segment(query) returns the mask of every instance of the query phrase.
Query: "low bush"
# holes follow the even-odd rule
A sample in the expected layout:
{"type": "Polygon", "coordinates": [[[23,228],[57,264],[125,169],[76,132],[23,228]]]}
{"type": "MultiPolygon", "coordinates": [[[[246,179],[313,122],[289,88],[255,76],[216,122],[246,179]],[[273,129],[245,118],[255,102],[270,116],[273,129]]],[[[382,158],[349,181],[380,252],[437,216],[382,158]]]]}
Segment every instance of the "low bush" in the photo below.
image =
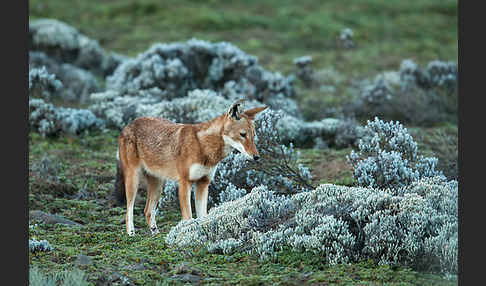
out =
{"type": "MultiPolygon", "coordinates": [[[[121,129],[134,119],[143,116],[163,117],[172,121],[180,123],[195,123],[209,120],[224,113],[233,101],[226,98],[220,93],[209,90],[201,90],[197,89],[189,92],[187,96],[170,100],[162,100],[141,90],[137,96],[120,96],[120,92],[112,90],[91,95],[93,103],[89,108],[95,115],[106,120],[107,126],[121,129]]],[[[295,146],[312,146],[315,137],[321,137],[328,142],[330,146],[344,147],[348,144],[353,144],[360,135],[360,125],[351,126],[347,121],[330,118],[326,118],[319,121],[307,122],[278,109],[273,113],[280,118],[273,127],[279,130],[281,143],[287,145],[292,142],[295,146]],[[346,134],[339,138],[338,132],[343,131],[342,127],[346,129],[346,134]]],[[[246,100],[247,108],[262,106],[258,100],[246,100]]]]}
{"type": "Polygon", "coordinates": [[[50,57],[59,62],[68,63],[83,69],[87,70],[103,77],[112,73],[113,71],[125,58],[115,53],[105,51],[96,40],[91,39],[81,33],[75,28],[61,21],[53,19],[37,19],[29,22],[29,51],[44,52],[50,57]]]}
{"type": "Polygon", "coordinates": [[[73,269],[72,271],[68,271],[56,272],[50,275],[42,273],[37,267],[31,267],[29,270],[29,285],[34,286],[81,286],[90,285],[84,272],[78,269],[73,269]]]}
{"type": "Polygon", "coordinates": [[[413,182],[425,177],[443,176],[442,172],[437,169],[437,158],[433,157],[424,157],[418,154],[417,144],[413,139],[406,128],[398,122],[385,122],[375,117],[374,121],[369,121],[364,128],[364,135],[359,139],[358,148],[359,152],[352,151],[347,157],[348,162],[352,165],[355,180],[359,186],[374,188],[386,188],[397,189],[408,185],[413,182]]]}
{"type": "Polygon", "coordinates": [[[61,83],[62,81],[63,88],[59,88],[49,93],[49,98],[44,97],[46,100],[55,99],[59,99],[63,102],[78,103],[87,103],[90,94],[92,93],[101,91],[101,85],[93,74],[87,70],[78,67],[68,63],[57,62],[57,61],[49,57],[44,52],[29,52],[29,65],[31,69],[41,68],[46,70],[50,74],[54,75],[61,83]]]}
{"type": "Polygon", "coordinates": [[[105,125],[104,121],[96,117],[92,112],[88,110],[68,108],[61,107],[57,108],[41,99],[35,98],[29,100],[29,129],[39,132],[43,136],[55,136],[61,133],[74,134],[74,135],[82,133],[86,131],[95,130],[100,130],[104,129],[105,125]]]}
{"type": "Polygon", "coordinates": [[[33,253],[40,251],[52,251],[53,249],[47,240],[44,240],[38,241],[35,239],[30,239],[29,242],[29,251],[33,253]]]}
{"type": "Polygon", "coordinates": [[[259,65],[256,57],[248,55],[230,43],[224,42],[212,43],[196,39],[192,39],[188,41],[165,44],[157,43],[135,58],[124,61],[107,80],[107,89],[118,91],[123,95],[137,95],[142,92],[167,100],[186,96],[187,92],[194,89],[211,89],[217,91],[222,91],[227,83],[232,82],[236,86],[235,90],[245,91],[244,96],[249,99],[254,99],[264,103],[267,99],[279,94],[285,97],[294,97],[294,90],[292,84],[292,77],[285,77],[279,73],[273,73],[265,70],[259,65]]]}
{"type": "Polygon", "coordinates": [[[278,195],[266,186],[254,187],[250,193],[238,199],[224,203],[210,210],[207,217],[183,221],[174,227],[166,237],[166,242],[175,247],[204,247],[211,252],[228,254],[240,251],[256,255],[263,260],[272,259],[281,250],[289,248],[321,254],[326,261],[331,264],[354,262],[371,259],[380,264],[395,265],[402,265],[416,269],[457,274],[457,200],[458,190],[456,181],[446,181],[440,177],[423,179],[393,192],[375,189],[339,186],[327,184],[321,185],[313,190],[289,196],[278,195]]]}
{"type": "Polygon", "coordinates": [[[57,90],[61,89],[63,86],[62,82],[58,80],[54,74],[48,72],[44,66],[39,68],[29,68],[29,97],[34,97],[43,98],[49,101],[51,94],[57,90]]]}
{"type": "Polygon", "coordinates": [[[347,113],[352,113],[357,117],[363,119],[369,119],[369,115],[376,116],[386,120],[397,120],[403,123],[418,126],[430,126],[445,122],[457,123],[458,109],[457,89],[458,77],[457,65],[453,62],[430,61],[425,69],[421,69],[411,60],[403,60],[399,71],[389,71],[377,75],[373,81],[363,80],[355,101],[348,109],[347,113]]]}

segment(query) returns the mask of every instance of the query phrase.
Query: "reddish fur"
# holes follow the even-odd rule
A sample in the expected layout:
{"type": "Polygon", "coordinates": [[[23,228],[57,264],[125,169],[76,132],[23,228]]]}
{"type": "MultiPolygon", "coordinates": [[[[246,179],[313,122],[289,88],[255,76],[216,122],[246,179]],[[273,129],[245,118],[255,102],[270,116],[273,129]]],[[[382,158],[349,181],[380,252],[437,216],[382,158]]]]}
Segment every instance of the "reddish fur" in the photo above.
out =
{"type": "MultiPolygon", "coordinates": [[[[224,158],[225,145],[223,135],[231,137],[235,141],[241,142],[248,154],[257,156],[258,152],[253,141],[255,133],[253,123],[254,118],[257,113],[262,111],[267,107],[261,107],[248,110],[240,114],[241,120],[235,120],[228,112],[207,122],[196,124],[177,124],[162,118],[144,117],[135,119],[123,129],[118,139],[121,182],[125,184],[126,203],[128,208],[135,198],[140,178],[147,184],[147,199],[144,213],[150,226],[151,212],[158,201],[165,179],[179,180],[179,201],[183,220],[192,218],[190,202],[190,190],[192,183],[196,184],[196,198],[207,198],[207,193],[210,177],[204,176],[197,180],[189,180],[189,169],[191,165],[196,163],[204,166],[213,167],[224,158]],[[247,134],[246,138],[242,138],[240,134],[244,130],[247,134]]],[[[127,213],[127,232],[128,230],[128,211],[127,213]]]]}

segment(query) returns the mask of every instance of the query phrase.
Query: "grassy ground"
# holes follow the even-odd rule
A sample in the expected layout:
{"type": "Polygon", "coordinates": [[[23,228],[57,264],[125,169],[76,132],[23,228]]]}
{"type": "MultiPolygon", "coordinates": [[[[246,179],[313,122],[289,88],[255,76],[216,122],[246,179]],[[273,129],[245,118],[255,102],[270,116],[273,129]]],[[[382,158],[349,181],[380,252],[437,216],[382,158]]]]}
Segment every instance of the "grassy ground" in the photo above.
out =
{"type": "MultiPolygon", "coordinates": [[[[123,276],[138,285],[152,285],[157,281],[175,285],[183,284],[184,274],[190,273],[204,284],[226,284],[263,285],[272,284],[295,285],[305,283],[327,285],[455,285],[458,281],[448,281],[437,275],[417,272],[404,268],[391,268],[387,266],[376,266],[370,261],[347,265],[328,266],[318,256],[308,253],[281,252],[276,261],[261,263],[255,258],[244,254],[226,255],[210,254],[198,249],[188,249],[181,251],[168,247],[164,240],[166,234],[181,219],[178,207],[161,210],[162,215],[157,217],[161,233],[153,238],[150,234],[143,215],[145,193],[141,191],[135,206],[135,223],[138,234],[134,237],[129,237],[125,234],[124,219],[125,212],[123,208],[110,206],[109,196],[113,186],[115,170],[115,156],[117,131],[75,137],[63,136],[56,139],[44,139],[36,133],[29,133],[29,211],[38,210],[62,216],[84,226],[78,227],[43,224],[33,219],[29,223],[35,226],[29,230],[30,238],[45,239],[54,247],[54,251],[29,254],[29,265],[38,267],[47,274],[77,268],[84,271],[92,284],[110,281],[121,283],[123,276]],[[90,265],[77,265],[76,259],[79,254],[88,255],[94,262],[90,265]]],[[[332,183],[353,184],[351,172],[344,159],[349,149],[338,150],[328,149],[324,150],[302,150],[302,162],[310,166],[316,183],[332,183]]]]}

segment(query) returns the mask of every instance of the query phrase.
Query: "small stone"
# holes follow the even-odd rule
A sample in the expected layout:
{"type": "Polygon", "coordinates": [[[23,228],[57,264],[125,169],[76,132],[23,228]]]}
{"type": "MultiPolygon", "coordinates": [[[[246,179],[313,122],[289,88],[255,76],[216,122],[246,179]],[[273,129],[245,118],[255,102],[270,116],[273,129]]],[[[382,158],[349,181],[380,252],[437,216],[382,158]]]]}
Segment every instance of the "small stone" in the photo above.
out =
{"type": "Polygon", "coordinates": [[[145,270],[145,266],[141,263],[137,263],[137,264],[128,265],[123,267],[123,269],[130,270],[145,270]]]}
{"type": "Polygon", "coordinates": [[[88,256],[81,254],[79,254],[76,259],[75,264],[80,265],[89,265],[93,264],[93,263],[92,259],[88,256]]]}
{"type": "Polygon", "coordinates": [[[170,278],[174,279],[179,280],[186,283],[197,283],[201,281],[201,277],[200,276],[187,273],[185,274],[175,275],[170,278]]]}
{"type": "Polygon", "coordinates": [[[29,218],[39,220],[46,224],[62,224],[74,226],[83,226],[83,225],[62,217],[44,212],[39,210],[34,210],[29,212],[29,218]]]}

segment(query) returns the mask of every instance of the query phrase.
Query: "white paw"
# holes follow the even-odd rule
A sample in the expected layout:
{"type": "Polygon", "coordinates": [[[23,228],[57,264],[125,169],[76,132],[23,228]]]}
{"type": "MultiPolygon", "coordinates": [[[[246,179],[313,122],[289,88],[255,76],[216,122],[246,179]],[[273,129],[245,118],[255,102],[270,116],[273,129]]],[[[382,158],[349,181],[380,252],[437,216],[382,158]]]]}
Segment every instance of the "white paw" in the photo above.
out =
{"type": "Polygon", "coordinates": [[[150,230],[152,235],[155,235],[159,233],[159,231],[157,227],[152,227],[150,230]]]}
{"type": "Polygon", "coordinates": [[[129,236],[134,236],[135,235],[135,231],[133,230],[127,232],[129,236]]]}

